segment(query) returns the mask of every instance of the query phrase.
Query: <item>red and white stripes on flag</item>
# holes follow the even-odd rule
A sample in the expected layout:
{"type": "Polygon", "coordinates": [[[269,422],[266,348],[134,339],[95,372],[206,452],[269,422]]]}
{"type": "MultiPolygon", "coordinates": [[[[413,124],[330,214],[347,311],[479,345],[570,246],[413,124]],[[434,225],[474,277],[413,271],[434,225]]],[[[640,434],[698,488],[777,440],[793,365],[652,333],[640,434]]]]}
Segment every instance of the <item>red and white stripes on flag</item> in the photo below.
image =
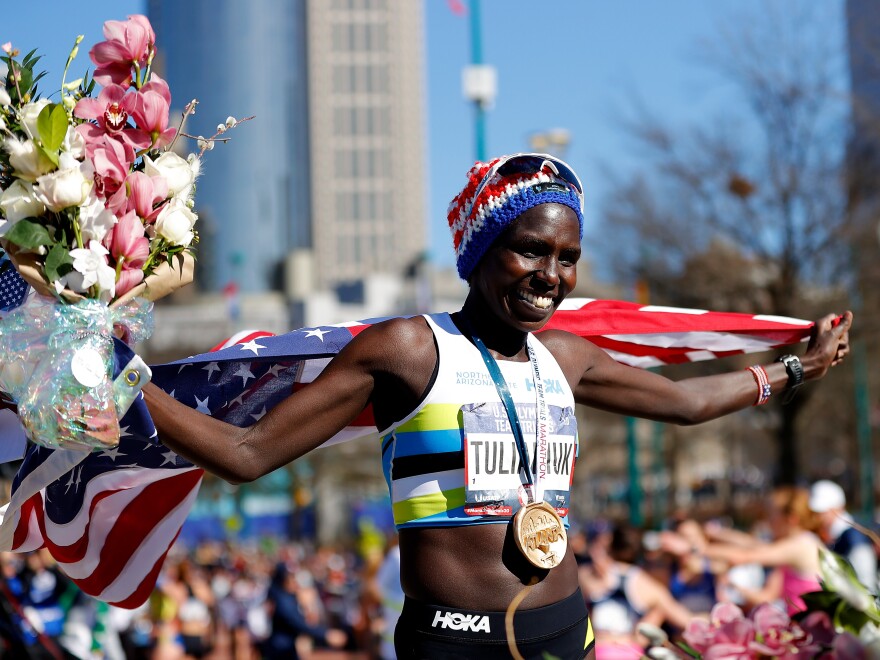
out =
{"type": "Polygon", "coordinates": [[[588,339],[622,363],[644,368],[727,357],[733,355],[766,351],[807,340],[814,323],[789,317],[717,312],[707,310],[645,305],[625,301],[572,298],[563,302],[546,327],[564,330],[588,339]]]}

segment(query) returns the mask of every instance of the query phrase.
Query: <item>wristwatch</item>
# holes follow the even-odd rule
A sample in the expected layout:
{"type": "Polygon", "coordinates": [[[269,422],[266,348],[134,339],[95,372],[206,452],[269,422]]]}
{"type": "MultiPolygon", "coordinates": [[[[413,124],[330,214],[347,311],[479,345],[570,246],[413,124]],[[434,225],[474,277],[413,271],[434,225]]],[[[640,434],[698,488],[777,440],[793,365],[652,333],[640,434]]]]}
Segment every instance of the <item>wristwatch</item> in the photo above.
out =
{"type": "Polygon", "coordinates": [[[801,362],[797,356],[788,354],[790,355],[784,355],[776,359],[776,362],[780,362],[785,366],[788,377],[786,388],[790,390],[798,387],[804,383],[804,371],[801,362]]]}

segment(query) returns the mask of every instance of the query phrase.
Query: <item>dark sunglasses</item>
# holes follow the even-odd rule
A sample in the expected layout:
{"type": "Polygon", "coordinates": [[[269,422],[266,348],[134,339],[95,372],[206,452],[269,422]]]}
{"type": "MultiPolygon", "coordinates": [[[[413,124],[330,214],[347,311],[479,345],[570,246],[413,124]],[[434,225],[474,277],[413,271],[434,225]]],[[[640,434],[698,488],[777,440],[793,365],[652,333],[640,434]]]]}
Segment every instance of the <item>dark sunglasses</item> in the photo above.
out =
{"type": "Polygon", "coordinates": [[[476,189],[473,199],[477,200],[482,191],[497,174],[503,177],[518,174],[534,174],[542,171],[545,167],[551,170],[555,175],[573,188],[578,195],[581,209],[583,213],[583,186],[577,175],[569,165],[563,161],[548,154],[530,153],[518,153],[503,158],[493,165],[485,175],[476,189]]]}

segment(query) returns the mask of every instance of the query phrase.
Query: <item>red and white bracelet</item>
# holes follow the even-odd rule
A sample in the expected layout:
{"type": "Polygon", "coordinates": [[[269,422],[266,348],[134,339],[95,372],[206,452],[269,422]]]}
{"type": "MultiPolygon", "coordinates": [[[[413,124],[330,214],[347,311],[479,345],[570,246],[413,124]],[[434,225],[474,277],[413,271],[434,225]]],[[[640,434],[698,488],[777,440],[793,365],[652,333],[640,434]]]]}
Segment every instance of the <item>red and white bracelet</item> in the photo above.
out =
{"type": "Polygon", "coordinates": [[[754,365],[747,368],[752,374],[758,386],[758,392],[756,400],[754,404],[756,406],[766,404],[771,395],[771,387],[768,376],[764,368],[759,365],[754,365]]]}

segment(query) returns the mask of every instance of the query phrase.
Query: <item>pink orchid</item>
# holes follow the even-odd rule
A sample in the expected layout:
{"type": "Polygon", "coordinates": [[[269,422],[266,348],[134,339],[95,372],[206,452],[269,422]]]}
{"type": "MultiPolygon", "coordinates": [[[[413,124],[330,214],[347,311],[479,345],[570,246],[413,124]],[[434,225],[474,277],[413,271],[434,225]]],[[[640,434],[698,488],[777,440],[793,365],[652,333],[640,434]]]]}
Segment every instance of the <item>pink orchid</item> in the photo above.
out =
{"type": "Polygon", "coordinates": [[[96,193],[106,200],[119,190],[128,175],[135,158],[134,150],[130,145],[114,139],[105,134],[96,140],[86,137],[86,150],[95,167],[96,193]]]}
{"type": "Polygon", "coordinates": [[[157,75],[153,74],[149,82],[148,82],[139,90],[144,93],[149,92],[154,92],[162,96],[168,105],[170,106],[171,102],[171,96],[170,89],[166,81],[157,75]]]}
{"type": "Polygon", "coordinates": [[[804,630],[815,643],[822,646],[830,646],[837,635],[829,614],[823,611],[814,611],[807,615],[801,622],[801,626],[804,630]]]}
{"type": "Polygon", "coordinates": [[[714,639],[715,628],[709,621],[699,618],[694,618],[689,621],[683,634],[683,637],[687,644],[697,651],[701,653],[705,652],[709,647],[714,639]]]}
{"type": "Polygon", "coordinates": [[[714,643],[703,655],[703,660],[753,660],[754,657],[746,645],[741,644],[721,643],[714,643]]]}
{"type": "Polygon", "coordinates": [[[869,656],[867,651],[858,638],[848,632],[844,632],[837,635],[834,640],[832,646],[832,657],[836,660],[868,660],[869,656]]]}
{"type": "Polygon", "coordinates": [[[732,603],[727,602],[723,602],[715,605],[712,609],[710,615],[711,624],[716,627],[722,626],[724,624],[733,621],[741,620],[745,618],[743,611],[739,607],[732,603]]]}
{"type": "Polygon", "coordinates": [[[137,63],[142,69],[152,56],[156,39],[155,34],[147,18],[142,15],[132,15],[125,21],[105,21],[103,32],[107,40],[96,44],[90,51],[89,55],[96,67],[93,78],[100,84],[105,85],[113,83],[121,85],[126,88],[132,84],[132,66],[137,63]]]}
{"type": "Polygon", "coordinates": [[[125,185],[120,187],[106,205],[118,215],[131,211],[148,223],[153,222],[164,207],[159,204],[168,197],[168,184],[166,179],[162,177],[151,177],[143,172],[137,171],[129,174],[125,180],[125,185]]]}
{"type": "Polygon", "coordinates": [[[137,92],[135,105],[132,112],[132,116],[138,129],[149,135],[152,146],[157,148],[169,145],[176,134],[176,129],[168,127],[170,107],[170,92],[166,82],[157,76],[153,76],[152,80],[137,92]]]}
{"type": "Polygon", "coordinates": [[[751,617],[755,624],[757,636],[761,641],[754,641],[750,644],[750,648],[765,656],[784,658],[813,657],[820,647],[812,644],[812,639],[797,623],[792,621],[786,613],[779,608],[768,604],[764,604],[755,609],[751,617]]]}
{"type": "Polygon", "coordinates": [[[719,603],[710,612],[710,620],[696,619],[689,622],[683,634],[684,639],[692,648],[701,653],[706,660],[747,660],[752,657],[749,647],[755,636],[755,627],[753,622],[745,617],[741,609],[731,603],[719,603]]]}
{"type": "Polygon", "coordinates": [[[723,644],[740,645],[746,648],[754,640],[755,634],[755,627],[753,621],[743,618],[738,620],[729,621],[717,628],[715,636],[714,644],[723,644]]]}
{"type": "Polygon", "coordinates": [[[120,295],[128,291],[143,280],[144,274],[142,269],[149,255],[149,239],[145,236],[143,224],[133,211],[122,216],[105,239],[107,245],[117,264],[118,275],[116,285],[116,295],[120,295]]]}
{"type": "Polygon", "coordinates": [[[82,98],[74,108],[74,115],[82,119],[94,120],[98,125],[87,123],[81,125],[80,132],[86,139],[87,143],[96,141],[102,134],[106,133],[125,141],[136,150],[144,149],[150,146],[150,136],[146,133],[131,127],[127,122],[136,102],[136,95],[128,94],[123,86],[113,84],[105,87],[95,99],[87,97],[82,98]]]}

